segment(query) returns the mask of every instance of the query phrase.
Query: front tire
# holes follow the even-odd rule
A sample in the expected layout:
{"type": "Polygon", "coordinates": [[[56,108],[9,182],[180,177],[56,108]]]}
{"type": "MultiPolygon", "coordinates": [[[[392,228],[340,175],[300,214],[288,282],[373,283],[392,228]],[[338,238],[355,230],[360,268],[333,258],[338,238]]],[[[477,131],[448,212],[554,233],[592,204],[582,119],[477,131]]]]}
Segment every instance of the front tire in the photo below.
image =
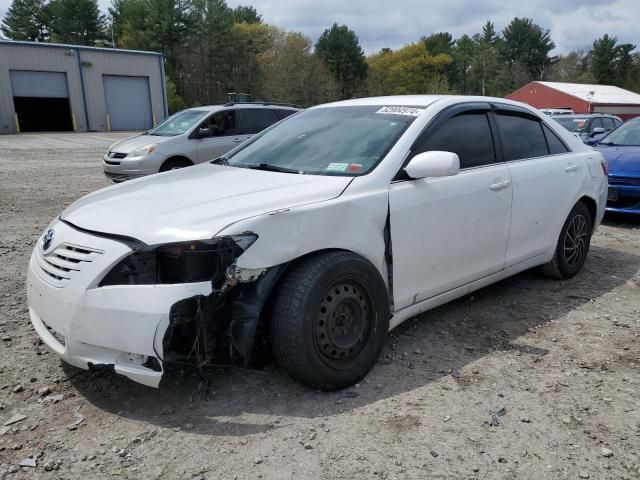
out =
{"type": "Polygon", "coordinates": [[[163,163],[159,171],[160,172],[164,172],[183,168],[188,167],[194,164],[186,158],[173,158],[169,159],[163,163]]]}
{"type": "Polygon", "coordinates": [[[350,252],[336,251],[309,258],[294,266],[286,274],[277,291],[272,311],[271,338],[276,362],[295,379],[311,387],[323,390],[337,390],[356,383],[366,375],[376,362],[383,347],[388,332],[390,315],[387,289],[378,272],[368,261],[350,252]]]}
{"type": "Polygon", "coordinates": [[[576,275],[582,268],[586,259],[590,246],[591,237],[593,229],[593,220],[590,212],[586,205],[582,202],[578,202],[573,208],[564,224],[557,243],[553,259],[547,264],[542,267],[542,271],[547,275],[553,278],[560,279],[569,279],[576,275]]]}

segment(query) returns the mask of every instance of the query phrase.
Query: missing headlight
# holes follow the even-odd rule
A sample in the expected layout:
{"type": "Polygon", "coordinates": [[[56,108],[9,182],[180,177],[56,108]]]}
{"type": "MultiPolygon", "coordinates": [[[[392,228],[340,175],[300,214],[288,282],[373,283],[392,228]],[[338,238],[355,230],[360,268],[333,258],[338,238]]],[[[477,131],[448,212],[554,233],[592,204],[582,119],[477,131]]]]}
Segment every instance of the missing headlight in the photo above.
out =
{"type": "Polygon", "coordinates": [[[116,264],[100,283],[99,286],[122,285],[145,285],[191,283],[207,281],[212,281],[213,285],[220,285],[225,280],[225,270],[248,248],[257,240],[258,236],[252,233],[223,237],[219,237],[209,240],[200,240],[165,244],[134,252],[116,264]]]}

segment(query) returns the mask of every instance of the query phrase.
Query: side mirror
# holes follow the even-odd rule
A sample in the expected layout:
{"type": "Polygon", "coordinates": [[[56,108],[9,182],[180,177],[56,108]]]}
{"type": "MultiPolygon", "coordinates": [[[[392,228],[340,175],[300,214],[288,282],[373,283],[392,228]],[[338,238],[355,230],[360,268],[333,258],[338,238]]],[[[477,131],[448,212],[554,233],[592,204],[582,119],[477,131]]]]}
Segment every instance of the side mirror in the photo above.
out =
{"type": "Polygon", "coordinates": [[[213,132],[211,128],[206,128],[200,127],[197,134],[198,138],[208,138],[212,136],[213,136],[213,132]]]}
{"type": "Polygon", "coordinates": [[[592,135],[595,135],[602,134],[606,132],[606,129],[602,127],[596,127],[591,131],[592,135]]]}
{"type": "Polygon", "coordinates": [[[460,163],[458,155],[452,152],[438,151],[429,151],[418,154],[412,158],[404,169],[408,176],[413,179],[417,179],[429,177],[440,177],[453,176],[459,173],[460,169],[460,163]]]}

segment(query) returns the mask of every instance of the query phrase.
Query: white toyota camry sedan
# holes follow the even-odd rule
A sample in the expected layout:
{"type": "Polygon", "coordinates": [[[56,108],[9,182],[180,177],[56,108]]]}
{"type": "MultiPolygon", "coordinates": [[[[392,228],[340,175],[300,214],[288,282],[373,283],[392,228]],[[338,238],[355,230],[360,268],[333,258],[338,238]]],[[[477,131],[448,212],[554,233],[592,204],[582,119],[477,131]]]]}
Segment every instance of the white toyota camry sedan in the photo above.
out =
{"type": "Polygon", "coordinates": [[[593,231],[603,216],[607,193],[606,164],[602,156],[542,113],[523,104],[496,98],[443,96],[400,96],[352,100],[314,107],[273,126],[222,157],[196,167],[163,173],[100,190],[75,202],[49,225],[33,252],[28,271],[28,302],[32,324],[45,343],[67,362],[85,369],[103,365],[148,386],[158,386],[167,363],[253,365],[271,351],[277,363],[295,379],[318,389],[339,389],[359,381],[375,364],[389,330],[417,314],[526,269],[540,266],[549,276],[566,279],[578,274],[586,259],[593,231]]]}

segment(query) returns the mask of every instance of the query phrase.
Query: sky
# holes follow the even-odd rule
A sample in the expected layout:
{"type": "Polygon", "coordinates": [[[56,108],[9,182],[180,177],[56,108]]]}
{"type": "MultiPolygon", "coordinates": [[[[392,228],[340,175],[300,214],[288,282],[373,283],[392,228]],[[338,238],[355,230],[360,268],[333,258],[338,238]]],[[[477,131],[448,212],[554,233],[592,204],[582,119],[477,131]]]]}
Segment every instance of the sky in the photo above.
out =
{"type": "MultiPolygon", "coordinates": [[[[301,31],[315,41],[321,33],[335,22],[348,25],[357,35],[366,53],[374,53],[384,47],[397,48],[417,40],[422,36],[442,31],[449,31],[455,38],[465,33],[472,35],[480,31],[487,19],[493,21],[498,31],[505,27],[513,17],[528,17],[550,31],[557,48],[552,53],[559,54],[590,46],[594,39],[606,33],[617,36],[620,42],[640,44],[640,1],[636,0],[394,0],[226,0],[230,6],[251,5],[262,15],[264,21],[288,30],[301,31]]],[[[12,0],[0,0],[0,17],[3,17],[12,0]]],[[[111,0],[98,0],[102,11],[109,6],[111,0]]]]}

